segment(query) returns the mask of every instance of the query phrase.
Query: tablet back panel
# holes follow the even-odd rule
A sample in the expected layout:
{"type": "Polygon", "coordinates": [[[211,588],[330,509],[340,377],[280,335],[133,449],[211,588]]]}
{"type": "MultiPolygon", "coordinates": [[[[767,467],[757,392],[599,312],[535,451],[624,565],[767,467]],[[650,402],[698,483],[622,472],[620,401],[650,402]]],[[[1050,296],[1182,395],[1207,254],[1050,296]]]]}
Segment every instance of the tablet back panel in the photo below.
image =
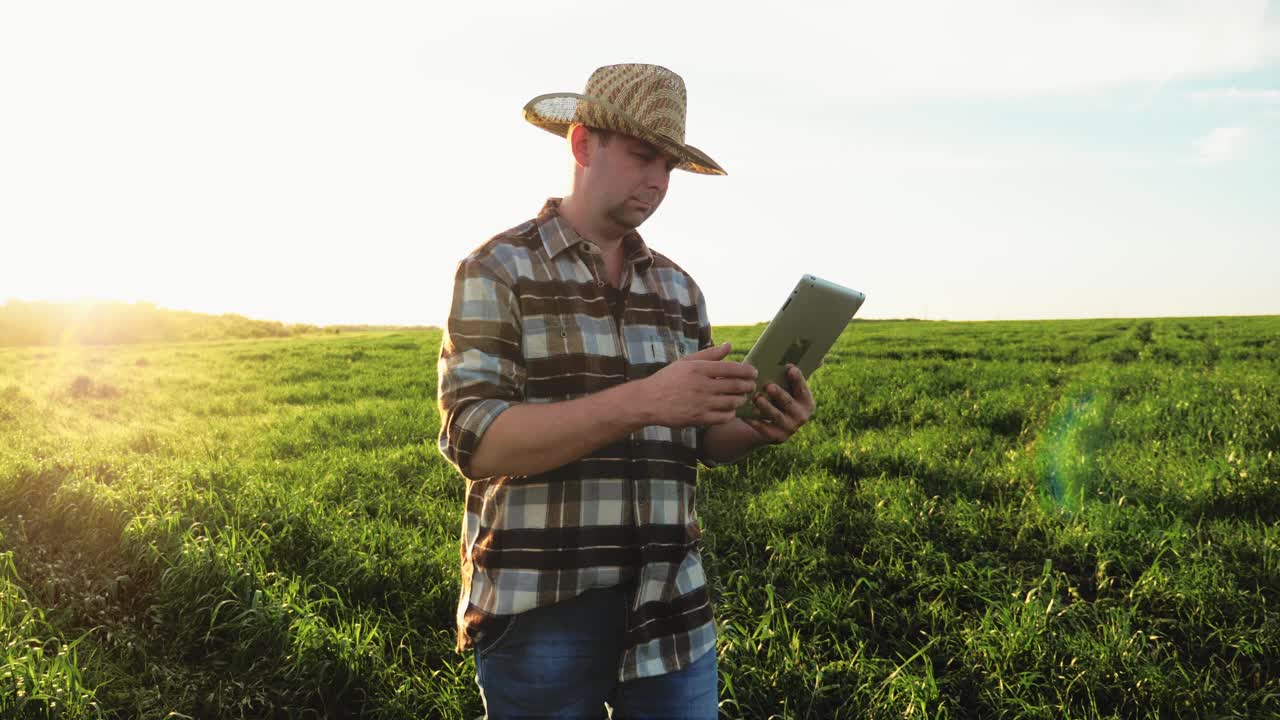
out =
{"type": "MultiPolygon", "coordinates": [[[[794,363],[808,379],[866,299],[862,293],[806,273],[799,281],[781,308],[748,353],[744,361],[759,370],[755,392],[762,392],[770,382],[789,389],[786,369],[787,363],[794,363]]],[[[740,417],[754,417],[759,414],[750,393],[736,414],[740,417]]]]}

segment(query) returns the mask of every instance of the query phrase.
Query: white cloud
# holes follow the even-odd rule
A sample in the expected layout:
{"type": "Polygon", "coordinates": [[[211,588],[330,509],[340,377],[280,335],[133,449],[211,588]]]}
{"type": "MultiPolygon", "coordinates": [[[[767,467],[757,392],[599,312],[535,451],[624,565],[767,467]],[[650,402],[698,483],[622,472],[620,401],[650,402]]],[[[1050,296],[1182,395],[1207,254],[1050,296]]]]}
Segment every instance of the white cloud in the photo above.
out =
{"type": "MultiPolygon", "coordinates": [[[[1100,88],[1161,86],[1174,80],[1250,70],[1262,67],[1273,53],[1275,30],[1266,20],[1266,0],[1246,0],[1224,3],[1219,0],[1154,1],[1123,5],[1103,0],[1024,2],[944,2],[856,3],[790,12],[764,14],[745,9],[726,17],[715,3],[689,3],[694,26],[719,28],[712,44],[725,51],[725,71],[737,64],[736,75],[744,86],[789,88],[795,94],[815,92],[828,97],[969,97],[1061,94],[1100,88]]],[[[696,43],[687,52],[703,51],[696,43]]]]}
{"type": "Polygon", "coordinates": [[[1204,164],[1215,164],[1225,162],[1239,155],[1244,149],[1247,144],[1250,134],[1248,129],[1243,127],[1218,127],[1210,132],[1196,143],[1196,154],[1195,161],[1204,164]]]}
{"type": "Polygon", "coordinates": [[[1165,161],[1156,155],[1142,151],[1109,148],[1101,149],[1053,143],[1016,141],[938,144],[927,140],[911,141],[901,137],[885,136],[863,140],[843,139],[837,144],[828,143],[829,136],[813,136],[806,138],[796,138],[791,146],[798,158],[783,160],[780,167],[802,167],[820,170],[838,168],[842,174],[916,173],[920,171],[954,171],[967,173],[991,171],[1038,171],[1080,169],[1131,169],[1148,167],[1165,161]]]}
{"type": "Polygon", "coordinates": [[[1108,88],[1158,89],[1172,81],[1253,70],[1280,56],[1280,23],[1267,18],[1267,0],[1144,0],[1135,3],[1110,0],[984,0],[902,0],[893,3],[804,1],[786,4],[746,0],[736,3],[650,0],[642,13],[626,11],[626,31],[621,33],[609,9],[623,4],[604,2],[598,14],[547,13],[534,3],[451,3],[432,11],[431,23],[450,30],[440,38],[439,51],[450,67],[468,67],[458,78],[483,77],[492,82],[515,80],[521,88],[539,81],[557,89],[577,89],[597,64],[641,60],[664,64],[684,74],[698,96],[758,97],[756,112],[803,102],[857,98],[936,98],[1053,95],[1108,88]],[[574,38],[573,42],[539,42],[530,57],[531,38],[574,38]]]}
{"type": "Polygon", "coordinates": [[[1233,88],[1218,88],[1194,91],[1187,94],[1193,100],[1205,102],[1220,101],[1255,102],[1269,104],[1280,104],[1280,89],[1243,89],[1231,87],[1233,88]]]}

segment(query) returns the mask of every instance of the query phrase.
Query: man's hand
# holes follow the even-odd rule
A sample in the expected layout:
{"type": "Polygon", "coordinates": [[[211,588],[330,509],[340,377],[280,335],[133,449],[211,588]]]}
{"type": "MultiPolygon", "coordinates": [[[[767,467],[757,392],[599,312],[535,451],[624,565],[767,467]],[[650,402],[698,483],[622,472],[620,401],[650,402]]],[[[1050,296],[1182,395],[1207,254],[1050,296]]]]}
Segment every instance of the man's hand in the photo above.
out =
{"type": "Polygon", "coordinates": [[[743,419],[760,436],[762,443],[780,444],[786,441],[802,426],[808,422],[816,408],[816,402],[808,387],[802,372],[793,364],[789,364],[787,372],[791,393],[775,384],[771,383],[765,388],[766,392],[756,395],[754,400],[762,419],[743,419]]]}
{"type": "Polygon", "coordinates": [[[732,348],[727,342],[683,357],[671,363],[644,380],[644,401],[651,424],[677,428],[701,425],[715,425],[735,420],[737,408],[746,394],[755,390],[756,368],[737,362],[723,360],[732,348]]]}

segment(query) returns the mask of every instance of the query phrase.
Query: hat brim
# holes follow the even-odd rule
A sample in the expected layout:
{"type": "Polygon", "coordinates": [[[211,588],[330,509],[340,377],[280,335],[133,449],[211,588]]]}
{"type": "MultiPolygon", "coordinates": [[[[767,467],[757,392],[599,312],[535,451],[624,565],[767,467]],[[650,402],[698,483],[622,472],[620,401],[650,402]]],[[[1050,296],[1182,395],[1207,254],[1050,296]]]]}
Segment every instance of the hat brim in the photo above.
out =
{"type": "Polygon", "coordinates": [[[574,93],[552,93],[535,97],[523,107],[523,118],[532,124],[556,135],[564,137],[575,122],[582,122],[577,119],[580,104],[595,106],[593,116],[598,120],[587,124],[630,135],[655,145],[679,160],[677,168],[691,172],[710,175],[727,175],[726,171],[706,154],[691,145],[679,143],[649,130],[624,111],[601,99],[574,93]]]}

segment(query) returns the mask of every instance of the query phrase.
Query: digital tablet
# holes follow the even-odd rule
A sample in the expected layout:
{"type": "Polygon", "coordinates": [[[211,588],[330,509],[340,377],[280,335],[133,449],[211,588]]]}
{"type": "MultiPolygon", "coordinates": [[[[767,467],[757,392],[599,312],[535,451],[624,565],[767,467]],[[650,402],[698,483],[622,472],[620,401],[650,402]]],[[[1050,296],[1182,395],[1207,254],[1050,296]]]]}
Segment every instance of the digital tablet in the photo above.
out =
{"type": "Polygon", "coordinates": [[[805,273],[800,279],[780,309],[742,361],[756,368],[758,372],[755,391],[747,395],[735,414],[742,418],[760,417],[753,399],[756,393],[763,392],[770,382],[790,391],[790,383],[786,376],[786,368],[789,363],[797,366],[807,380],[866,299],[863,293],[805,273]]]}

